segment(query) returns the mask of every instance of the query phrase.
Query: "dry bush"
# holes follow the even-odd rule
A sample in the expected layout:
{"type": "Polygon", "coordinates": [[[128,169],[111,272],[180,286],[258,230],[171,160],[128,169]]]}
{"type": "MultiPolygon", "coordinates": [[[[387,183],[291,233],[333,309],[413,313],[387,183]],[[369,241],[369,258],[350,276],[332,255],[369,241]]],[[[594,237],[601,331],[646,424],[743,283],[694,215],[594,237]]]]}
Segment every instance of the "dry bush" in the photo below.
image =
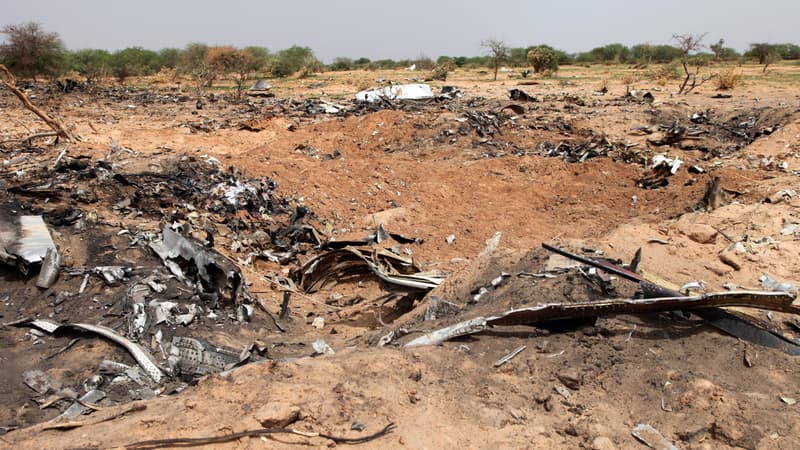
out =
{"type": "Polygon", "coordinates": [[[431,80],[446,81],[448,74],[448,68],[441,66],[436,66],[431,72],[430,76],[431,80]]]}
{"type": "Polygon", "coordinates": [[[736,71],[734,67],[730,67],[718,73],[716,79],[717,89],[722,90],[730,90],[741,84],[742,80],[742,73],[736,71]]]}
{"type": "Polygon", "coordinates": [[[665,86],[669,82],[680,78],[680,72],[678,66],[674,62],[669,64],[662,65],[653,70],[646,73],[646,78],[654,81],[661,86],[665,86]]]}
{"type": "Polygon", "coordinates": [[[315,67],[305,66],[303,66],[297,73],[296,75],[298,79],[304,79],[309,78],[315,76],[316,72],[318,72],[315,67]]]}
{"type": "Polygon", "coordinates": [[[171,83],[177,81],[178,77],[177,71],[175,68],[167,67],[162,67],[159,72],[154,75],[154,82],[160,84],[166,84],[171,83]]]}
{"type": "Polygon", "coordinates": [[[638,78],[636,74],[632,72],[626,72],[623,76],[621,80],[622,82],[626,87],[626,94],[631,91],[632,86],[635,84],[638,78]]]}

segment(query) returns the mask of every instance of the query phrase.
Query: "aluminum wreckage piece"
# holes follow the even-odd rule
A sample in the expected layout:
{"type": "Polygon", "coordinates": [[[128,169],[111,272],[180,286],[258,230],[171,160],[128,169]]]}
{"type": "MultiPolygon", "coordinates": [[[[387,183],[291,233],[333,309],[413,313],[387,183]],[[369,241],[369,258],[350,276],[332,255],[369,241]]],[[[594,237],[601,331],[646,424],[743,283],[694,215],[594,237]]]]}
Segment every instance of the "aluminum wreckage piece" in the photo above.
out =
{"type": "Polygon", "coordinates": [[[494,326],[531,325],[557,320],[606,316],[622,314],[636,314],[664,312],[678,310],[690,311],[722,307],[748,307],[782,312],[800,315],[800,306],[793,305],[794,295],[780,292],[746,292],[712,293],[698,296],[634,299],[612,299],[589,302],[565,303],[553,303],[509,311],[495,316],[474,318],[420,336],[407,343],[407,347],[438,344],[457,337],[479,333],[494,326]]]}
{"type": "Polygon", "coordinates": [[[220,295],[226,296],[233,303],[237,305],[244,290],[244,282],[243,277],[238,267],[226,257],[215,250],[203,247],[202,243],[190,238],[185,237],[165,225],[162,234],[162,240],[150,243],[150,247],[162,260],[164,264],[174,275],[190,284],[195,281],[201,293],[211,296],[216,300],[220,295]],[[196,274],[196,280],[191,279],[189,274],[196,274]]]}
{"type": "Polygon", "coordinates": [[[154,382],[159,383],[164,379],[165,375],[148,352],[147,352],[139,345],[122,336],[115,331],[104,326],[78,323],[60,324],[49,320],[39,319],[17,323],[16,326],[32,326],[42,330],[50,334],[54,333],[61,329],[68,328],[85,331],[97,334],[123,347],[130,353],[145,372],[154,382]]]}
{"type": "Polygon", "coordinates": [[[36,284],[39,288],[47,289],[56,281],[61,265],[61,257],[46,225],[41,216],[20,216],[14,220],[10,221],[6,219],[0,218],[0,262],[10,265],[16,265],[24,275],[28,274],[29,266],[41,263],[41,269],[36,284]]]}
{"type": "Polygon", "coordinates": [[[322,288],[331,280],[336,281],[350,277],[369,275],[374,275],[390,289],[405,291],[427,291],[436,287],[444,280],[443,276],[420,272],[411,259],[401,257],[385,250],[360,247],[345,247],[318,256],[310,260],[293,276],[301,288],[308,293],[314,292],[322,288]]]}
{"type": "MultiPolygon", "coordinates": [[[[735,337],[763,346],[779,349],[791,355],[800,355],[800,344],[791,338],[784,335],[778,331],[770,329],[766,324],[761,325],[757,319],[738,312],[713,307],[693,310],[693,314],[701,318],[710,325],[735,337]]],[[[550,251],[585,264],[619,276],[627,280],[638,283],[645,298],[681,297],[682,293],[651,282],[635,271],[641,256],[641,248],[637,253],[629,269],[618,266],[605,261],[588,258],[542,243],[542,247],[550,251]]]]}

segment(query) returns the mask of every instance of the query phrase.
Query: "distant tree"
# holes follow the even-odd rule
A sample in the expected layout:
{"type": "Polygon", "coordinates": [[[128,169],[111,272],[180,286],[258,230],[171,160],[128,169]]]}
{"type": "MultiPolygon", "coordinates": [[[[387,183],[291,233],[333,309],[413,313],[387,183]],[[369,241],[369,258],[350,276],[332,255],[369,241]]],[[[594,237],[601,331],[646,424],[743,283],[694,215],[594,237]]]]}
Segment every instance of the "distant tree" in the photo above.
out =
{"type": "Polygon", "coordinates": [[[456,66],[459,67],[463,67],[466,63],[467,65],[468,58],[463,56],[458,56],[460,57],[454,57],[453,60],[456,66]]]}
{"type": "Polygon", "coordinates": [[[456,66],[455,60],[453,57],[445,56],[439,56],[436,61],[436,67],[443,68],[449,71],[455,70],[456,66]]]}
{"type": "Polygon", "coordinates": [[[653,55],[654,49],[652,45],[648,43],[633,45],[630,50],[630,56],[631,60],[635,61],[639,64],[645,66],[653,63],[653,55]]]}
{"type": "Polygon", "coordinates": [[[779,47],[776,45],[765,43],[756,43],[750,45],[749,55],[758,59],[758,62],[764,66],[761,72],[766,72],[768,66],[780,60],[781,58],[779,47]]]}
{"type": "Polygon", "coordinates": [[[567,53],[567,52],[552,47],[552,46],[542,44],[540,45],[527,47],[525,50],[523,67],[531,62],[530,61],[527,56],[531,50],[542,48],[546,48],[553,52],[558,66],[574,64],[576,60],[575,56],[567,53]]]}
{"type": "Polygon", "coordinates": [[[703,40],[706,34],[701,35],[689,33],[682,35],[672,35],[677,44],[677,48],[680,52],[680,59],[684,72],[684,78],[679,87],[678,94],[684,94],[689,92],[698,87],[714,76],[699,78],[700,69],[707,61],[701,57],[696,57],[697,53],[704,48],[703,40]],[[690,66],[694,68],[691,71],[690,66]]]}
{"type": "Polygon", "coordinates": [[[178,67],[180,59],[181,50],[177,48],[164,48],[158,51],[160,65],[163,67],[176,68],[178,67]]]}
{"type": "Polygon", "coordinates": [[[151,50],[147,50],[140,47],[131,47],[114,52],[110,58],[110,64],[112,72],[120,81],[124,81],[128,76],[140,76],[153,74],[159,70],[161,66],[159,57],[157,53],[151,50]]]}
{"type": "Polygon", "coordinates": [[[510,48],[509,51],[508,64],[514,67],[523,67],[528,65],[527,54],[530,48],[510,48]]]}
{"type": "Polygon", "coordinates": [[[655,45],[652,50],[653,62],[661,64],[665,64],[670,63],[680,58],[682,54],[681,50],[674,46],[670,45],[655,45]]]}
{"type": "Polygon", "coordinates": [[[368,66],[371,62],[372,61],[368,58],[364,57],[360,57],[353,62],[356,67],[360,68],[364,68],[368,66]]]}
{"type": "Polygon", "coordinates": [[[712,51],[714,53],[715,59],[719,61],[721,58],[724,47],[725,40],[721,38],[716,44],[711,44],[709,47],[712,51]]]}
{"type": "Polygon", "coordinates": [[[273,58],[273,56],[270,52],[268,48],[264,47],[256,46],[249,46],[242,49],[245,52],[249,53],[254,59],[256,61],[257,67],[256,71],[260,72],[266,69],[269,65],[273,58]]]}
{"type": "Polygon", "coordinates": [[[531,49],[527,55],[527,59],[533,68],[535,73],[554,72],[558,71],[558,56],[556,52],[552,47],[545,45],[541,45],[531,49]]]}
{"type": "Polygon", "coordinates": [[[178,72],[185,75],[189,75],[195,82],[195,87],[198,96],[201,96],[206,85],[211,69],[207,61],[207,56],[209,49],[208,45],[201,43],[190,43],[181,51],[177,68],[178,72]]]}
{"type": "Polygon", "coordinates": [[[370,63],[370,65],[378,69],[393,69],[399,67],[399,64],[395,61],[391,59],[380,59],[382,60],[377,60],[370,63]]]}
{"type": "Polygon", "coordinates": [[[562,50],[557,49],[553,49],[556,55],[559,66],[564,65],[570,65],[574,64],[575,60],[574,55],[568,53],[562,50]]]}
{"type": "Polygon", "coordinates": [[[69,53],[67,58],[69,69],[77,72],[83,76],[89,81],[93,81],[99,78],[107,76],[111,73],[111,55],[107,50],[93,49],[84,49],[69,53]]]}
{"type": "Polygon", "coordinates": [[[333,61],[328,67],[329,70],[334,71],[343,71],[352,70],[354,65],[354,61],[350,58],[344,57],[336,57],[333,61]]]}
{"type": "Polygon", "coordinates": [[[56,75],[62,71],[65,60],[65,48],[58,34],[44,31],[40,24],[32,22],[16,25],[6,25],[0,30],[0,34],[4,34],[8,37],[0,47],[0,62],[17,75],[21,77],[30,77],[34,78],[39,75],[56,75]]]}
{"type": "Polygon", "coordinates": [[[776,46],[779,54],[782,59],[787,60],[795,60],[800,59],[800,46],[794,44],[788,43],[783,44],[779,44],[776,46]]]}
{"type": "Polygon", "coordinates": [[[617,64],[629,62],[631,52],[629,48],[619,43],[613,43],[600,47],[596,47],[589,52],[594,63],[606,63],[617,64]]]}
{"type": "Polygon", "coordinates": [[[273,76],[280,77],[287,77],[305,68],[309,72],[319,72],[322,68],[322,63],[316,57],[310,48],[294,45],[292,47],[279,51],[271,69],[273,76]]]}
{"type": "Polygon", "coordinates": [[[204,72],[209,69],[206,66],[206,55],[209,49],[208,45],[200,43],[189,43],[180,53],[179,60],[177,68],[180,73],[187,75],[195,76],[199,72],[204,72]]]}
{"type": "Polygon", "coordinates": [[[237,98],[241,98],[241,94],[247,82],[250,78],[250,74],[256,71],[259,66],[259,61],[249,52],[229,46],[223,46],[219,47],[210,47],[206,54],[206,64],[208,71],[205,82],[205,86],[209,86],[215,79],[224,74],[232,74],[234,82],[236,86],[237,98]]]}
{"type": "Polygon", "coordinates": [[[417,70],[431,70],[435,67],[435,63],[431,58],[423,54],[413,61],[412,64],[415,65],[417,70]]]}
{"type": "Polygon", "coordinates": [[[510,48],[502,41],[493,39],[482,40],[481,45],[485,50],[489,57],[494,71],[494,80],[496,80],[500,65],[507,60],[510,55],[510,48]]]}

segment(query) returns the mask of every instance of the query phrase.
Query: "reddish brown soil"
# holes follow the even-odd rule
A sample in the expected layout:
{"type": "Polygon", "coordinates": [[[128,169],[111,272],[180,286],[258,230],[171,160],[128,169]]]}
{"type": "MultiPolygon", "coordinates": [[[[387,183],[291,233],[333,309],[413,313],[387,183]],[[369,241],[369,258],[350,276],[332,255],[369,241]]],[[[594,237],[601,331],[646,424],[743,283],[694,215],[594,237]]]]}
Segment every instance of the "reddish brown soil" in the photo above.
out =
{"type": "MultiPolygon", "coordinates": [[[[762,272],[792,283],[800,281],[800,241],[797,234],[781,235],[786,223],[800,223],[800,197],[769,205],[764,199],[783,189],[800,190],[800,95],[795,88],[751,84],[732,92],[733,99],[712,99],[710,86],[696,95],[676,96],[650,82],[637,87],[655,94],[655,105],[621,100],[625,87],[612,83],[606,96],[593,96],[594,83],[544,83],[520,88],[544,101],[525,105],[528,111],[520,116],[501,115],[501,130],[486,144],[476,133],[447,135],[446,129],[458,130],[464,109],[498,113],[515,82],[476,81],[477,75],[466,72],[452,82],[466,91],[464,100],[438,105],[337,116],[282,113],[222,99],[197,110],[194,102],[141,101],[135,96],[118,98],[86,92],[42,95],[37,99],[76,129],[84,143],[48,146],[40,153],[3,152],[4,189],[17,181],[10,172],[53,161],[64,147],[70,156],[107,157],[111,140],[134,151],[114,155],[115,166],[129,172],[164,169],[178,158],[212,156],[250,176],[269,176],[279,182],[278,194],[313,211],[312,226],[336,239],[365,235],[379,222],[391,231],[423,239],[423,243],[407,246],[420,266],[452,274],[440,290],[454,303],[545,242],[602,250],[606,256],[629,261],[637,248],[643,248],[642,271],[653,279],[677,285],[696,280],[717,292],[727,283],[756,289],[762,272]],[[632,129],[708,110],[720,118],[752,115],[778,122],[778,131],[720,155],[653,145],[632,129]],[[581,142],[603,135],[620,148],[635,143],[627,157],[618,150],[579,164],[537,154],[540,143],[581,142]],[[663,189],[641,189],[636,181],[650,173],[641,162],[659,152],[705,168],[703,174],[689,174],[684,166],[663,189]],[[709,180],[716,175],[727,192],[724,206],[709,212],[696,210],[709,180]],[[746,244],[738,271],[719,259],[732,240],[746,244]],[[485,259],[477,256],[497,230],[502,234],[500,249],[485,259]],[[691,237],[700,224],[720,231],[712,241],[701,243],[691,237]],[[325,161],[300,148],[301,143],[325,155],[339,149],[344,157],[325,161]],[[762,163],[769,157],[786,164],[784,169],[762,163]],[[210,125],[210,132],[196,131],[188,124],[210,125]],[[472,108],[467,102],[478,95],[487,98],[472,108]],[[244,122],[261,131],[240,130],[244,122]]],[[[365,302],[338,311],[322,305],[332,295],[328,290],[293,300],[293,317],[288,334],[276,331],[268,317],[258,309],[252,325],[196,330],[201,336],[236,349],[259,339],[273,347],[275,360],[246,365],[227,376],[211,375],[179,394],[142,402],[147,408],[112,420],[67,431],[43,431],[36,423],[58,415],[55,409],[39,411],[19,376],[26,370],[43,367],[53,377],[76,381],[92,374],[101,359],[128,357],[112,345],[88,336],[57,358],[43,360],[70,340],[62,336],[35,347],[20,328],[0,327],[0,399],[12,406],[0,414],[1,426],[29,426],[0,437],[9,448],[111,448],[146,439],[208,436],[259,428],[262,409],[299,407],[295,429],[358,437],[350,424],[362,422],[369,434],[394,421],[398,429],[364,448],[645,448],[630,435],[634,424],[649,423],[680,448],[800,448],[800,410],[781,399],[800,399],[800,360],[777,351],[749,344],[694,321],[673,321],[666,315],[602,318],[592,327],[561,333],[524,328],[487,333],[433,347],[373,347],[367,343],[389,331],[374,320],[376,286],[337,286],[337,293],[362,293],[365,302]],[[309,358],[311,341],[323,336],[337,354],[309,358]],[[566,400],[553,390],[565,375],[580,379],[566,400]],[[528,347],[507,365],[495,369],[492,363],[522,344],[528,347]],[[321,331],[309,326],[314,315],[326,317],[321,331]]],[[[8,271],[0,273],[0,319],[6,323],[25,315],[54,313],[46,302],[58,289],[75,289],[81,278],[63,278],[50,292],[38,293],[32,282],[8,271]]],[[[99,263],[100,253],[90,235],[57,226],[55,240],[75,267],[99,263]]],[[[0,140],[22,136],[41,126],[4,91],[0,97],[0,140]]],[[[287,272],[288,268],[261,261],[242,267],[254,293],[276,314],[281,297],[263,278],[264,273],[287,272]]],[[[303,444],[333,446],[324,438],[278,435],[265,438],[245,438],[208,448],[288,448],[303,444]]],[[[553,291],[544,296],[535,283],[470,312],[476,315],[557,299],[553,291]]],[[[132,225],[144,230],[159,230],[158,221],[115,213],[105,199],[93,207],[100,218],[114,224],[105,233],[132,225]]],[[[346,104],[358,81],[330,79],[326,98],[346,104]]],[[[279,86],[278,97],[319,97],[303,80],[279,86]]],[[[102,319],[84,312],[90,298],[54,318],[59,320],[102,319]]],[[[428,302],[426,298],[398,323],[428,328],[434,325],[414,322],[428,302]]],[[[711,134],[703,142],[716,148],[727,148],[729,137],[711,134]]],[[[771,323],[792,335],[788,315],[774,314],[771,323]]],[[[115,256],[134,263],[144,256],[126,249],[115,256]]],[[[219,250],[235,259],[246,257],[230,249],[224,237],[219,250]]],[[[4,204],[20,199],[4,190],[4,204]]],[[[26,199],[39,208],[50,208],[39,199],[26,199]]],[[[90,295],[104,298],[99,286],[90,295]]],[[[768,321],[766,312],[749,312],[768,321]]]]}

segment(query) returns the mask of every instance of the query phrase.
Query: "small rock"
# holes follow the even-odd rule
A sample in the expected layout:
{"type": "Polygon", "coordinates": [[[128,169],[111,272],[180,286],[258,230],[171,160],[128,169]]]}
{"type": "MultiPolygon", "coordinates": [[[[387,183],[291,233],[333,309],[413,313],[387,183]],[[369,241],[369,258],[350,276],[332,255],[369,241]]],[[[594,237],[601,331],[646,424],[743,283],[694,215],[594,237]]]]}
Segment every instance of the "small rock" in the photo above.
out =
{"type": "Polygon", "coordinates": [[[311,326],[315,328],[320,329],[324,328],[325,324],[325,321],[323,317],[319,316],[318,316],[313,319],[311,326]]]}
{"type": "Polygon", "coordinates": [[[609,437],[601,436],[594,439],[592,443],[592,450],[616,450],[617,448],[609,437]]]}
{"type": "Polygon", "coordinates": [[[741,270],[742,265],[742,261],[738,254],[730,250],[726,250],[719,254],[719,259],[724,263],[732,268],[737,271],[741,270]]]}
{"type": "Polygon", "coordinates": [[[265,428],[273,428],[284,427],[294,422],[298,419],[300,412],[300,408],[287,402],[270,402],[258,409],[252,416],[265,428]]]}
{"type": "Polygon", "coordinates": [[[764,435],[757,430],[749,427],[744,423],[732,418],[720,418],[713,423],[711,431],[715,438],[723,443],[733,447],[752,448],[756,448],[756,444],[764,435]]]}
{"type": "Polygon", "coordinates": [[[580,386],[581,381],[581,377],[579,373],[576,369],[567,369],[558,374],[557,377],[561,383],[568,388],[572,390],[578,390],[580,386]]]}
{"type": "Polygon", "coordinates": [[[689,228],[682,231],[693,241],[702,244],[711,244],[715,242],[718,233],[717,230],[710,226],[705,224],[694,224],[689,228]]]}
{"type": "Polygon", "coordinates": [[[564,427],[564,432],[568,435],[576,437],[580,434],[579,433],[577,429],[573,423],[569,423],[564,427]]]}
{"type": "Polygon", "coordinates": [[[726,266],[722,266],[724,265],[713,263],[715,264],[704,265],[705,268],[713,273],[718,276],[724,276],[728,274],[731,270],[726,266]]]}

